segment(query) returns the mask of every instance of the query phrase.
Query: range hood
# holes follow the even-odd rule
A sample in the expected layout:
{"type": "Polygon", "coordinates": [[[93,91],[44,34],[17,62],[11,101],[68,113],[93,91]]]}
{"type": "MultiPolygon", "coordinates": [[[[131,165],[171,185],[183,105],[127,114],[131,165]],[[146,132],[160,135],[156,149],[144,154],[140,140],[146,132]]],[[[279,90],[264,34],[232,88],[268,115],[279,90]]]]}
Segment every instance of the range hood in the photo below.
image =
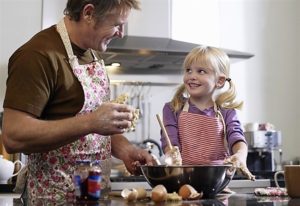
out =
{"type": "MultiPolygon", "coordinates": [[[[138,74],[155,74],[160,73],[158,74],[182,73],[182,65],[185,57],[191,49],[200,45],[187,42],[179,41],[168,38],[137,36],[125,36],[124,38],[112,40],[108,46],[107,51],[103,53],[103,58],[107,66],[118,62],[120,65],[119,69],[115,70],[115,73],[138,74]]],[[[255,55],[248,53],[225,49],[223,49],[229,56],[232,62],[250,58],[255,55]]]]}

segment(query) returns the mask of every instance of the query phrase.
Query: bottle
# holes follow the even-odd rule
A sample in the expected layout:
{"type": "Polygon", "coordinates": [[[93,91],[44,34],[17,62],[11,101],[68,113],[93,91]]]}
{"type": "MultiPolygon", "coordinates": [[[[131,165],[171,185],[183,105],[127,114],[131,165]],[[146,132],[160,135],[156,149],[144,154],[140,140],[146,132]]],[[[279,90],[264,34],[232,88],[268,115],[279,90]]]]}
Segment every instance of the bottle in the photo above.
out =
{"type": "Polygon", "coordinates": [[[75,189],[75,195],[76,201],[84,201],[88,199],[87,183],[88,179],[89,172],[90,166],[90,161],[88,160],[79,160],[77,161],[76,162],[76,168],[74,172],[74,176],[73,178],[75,189]]]}
{"type": "Polygon", "coordinates": [[[100,161],[95,160],[91,165],[88,176],[87,183],[88,199],[94,201],[96,201],[100,199],[101,195],[101,181],[102,179],[100,161]]]}

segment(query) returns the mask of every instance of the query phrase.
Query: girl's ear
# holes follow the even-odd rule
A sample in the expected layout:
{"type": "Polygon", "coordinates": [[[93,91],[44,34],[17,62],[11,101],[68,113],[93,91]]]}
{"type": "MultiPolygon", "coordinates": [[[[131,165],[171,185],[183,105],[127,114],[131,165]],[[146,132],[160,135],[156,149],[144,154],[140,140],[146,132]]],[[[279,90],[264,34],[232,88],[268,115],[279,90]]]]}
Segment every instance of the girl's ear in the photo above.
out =
{"type": "Polygon", "coordinates": [[[224,86],[226,79],[225,75],[220,75],[218,78],[218,80],[216,84],[217,88],[222,88],[224,86]]]}

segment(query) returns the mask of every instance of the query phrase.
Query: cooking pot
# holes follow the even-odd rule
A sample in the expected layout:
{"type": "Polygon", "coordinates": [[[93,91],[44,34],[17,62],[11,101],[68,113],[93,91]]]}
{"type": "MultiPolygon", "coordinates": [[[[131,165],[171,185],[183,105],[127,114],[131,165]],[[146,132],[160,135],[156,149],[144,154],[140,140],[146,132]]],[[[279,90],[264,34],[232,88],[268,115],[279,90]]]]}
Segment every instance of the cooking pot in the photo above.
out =
{"type": "Polygon", "coordinates": [[[235,168],[230,164],[224,165],[198,165],[168,166],[164,165],[152,166],[142,165],[141,168],[143,174],[149,184],[153,187],[160,184],[164,185],[169,193],[178,192],[181,186],[185,184],[188,184],[195,188],[199,193],[203,191],[203,198],[213,198],[226,187],[232,178],[235,172],[235,168]]]}

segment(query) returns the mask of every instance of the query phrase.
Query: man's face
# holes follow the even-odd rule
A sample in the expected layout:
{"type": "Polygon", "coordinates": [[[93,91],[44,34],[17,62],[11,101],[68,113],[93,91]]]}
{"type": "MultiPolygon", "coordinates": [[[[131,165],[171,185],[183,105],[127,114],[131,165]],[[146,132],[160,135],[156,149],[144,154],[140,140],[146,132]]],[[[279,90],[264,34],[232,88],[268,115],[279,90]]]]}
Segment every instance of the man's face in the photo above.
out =
{"type": "Polygon", "coordinates": [[[124,35],[124,26],[127,21],[129,13],[129,10],[125,12],[120,12],[119,10],[115,10],[109,14],[102,20],[97,22],[95,19],[89,28],[89,30],[87,33],[87,43],[88,43],[87,47],[96,50],[101,51],[105,51],[107,48],[107,46],[113,38],[117,38],[115,37],[122,38],[124,35]]]}

